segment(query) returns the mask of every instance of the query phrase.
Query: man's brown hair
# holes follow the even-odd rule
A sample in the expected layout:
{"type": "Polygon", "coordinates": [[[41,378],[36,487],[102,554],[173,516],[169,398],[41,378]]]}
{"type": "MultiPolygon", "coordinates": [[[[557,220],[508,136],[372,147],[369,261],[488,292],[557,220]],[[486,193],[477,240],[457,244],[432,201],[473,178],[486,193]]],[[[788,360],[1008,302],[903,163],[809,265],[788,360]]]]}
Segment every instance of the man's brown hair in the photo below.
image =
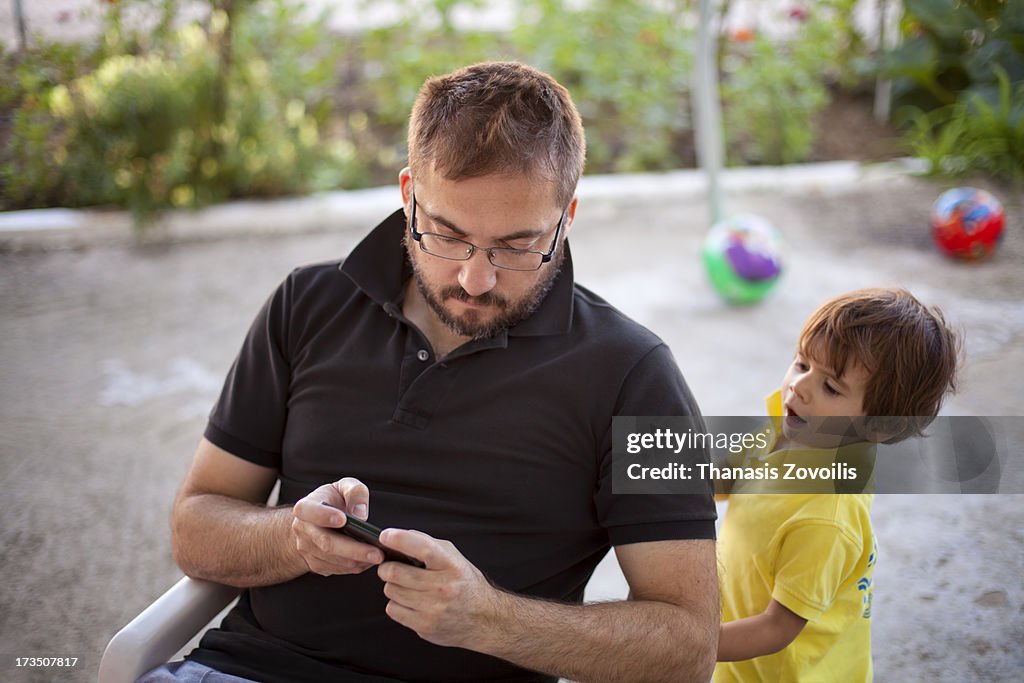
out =
{"type": "Polygon", "coordinates": [[[545,179],[555,184],[557,204],[564,207],[572,198],[584,167],[585,141],[581,119],[567,90],[548,75],[531,67],[516,62],[486,62],[462,68],[450,74],[429,78],[422,87],[411,112],[408,136],[409,164],[413,174],[431,167],[449,180],[478,177],[494,173],[520,173],[545,179]]]}
{"type": "Polygon", "coordinates": [[[948,326],[941,311],[936,307],[926,307],[905,289],[860,289],[825,302],[806,322],[800,336],[799,347],[802,353],[825,354],[819,361],[827,365],[840,378],[851,362],[863,364],[869,376],[865,390],[864,407],[871,428],[885,435],[890,443],[921,433],[937,414],[946,393],[955,390],[961,343],[960,336],[948,326]]]}

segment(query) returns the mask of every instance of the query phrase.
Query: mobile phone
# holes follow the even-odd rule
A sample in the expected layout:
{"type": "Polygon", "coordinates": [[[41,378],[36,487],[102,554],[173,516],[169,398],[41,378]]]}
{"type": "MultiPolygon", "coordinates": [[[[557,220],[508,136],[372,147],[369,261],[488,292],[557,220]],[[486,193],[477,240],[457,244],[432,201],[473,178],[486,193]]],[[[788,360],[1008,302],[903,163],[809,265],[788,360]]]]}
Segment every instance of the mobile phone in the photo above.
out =
{"type": "MultiPolygon", "coordinates": [[[[405,563],[420,568],[425,568],[425,564],[421,561],[398,551],[382,545],[379,538],[382,530],[367,522],[346,514],[347,520],[345,526],[338,528],[331,527],[331,530],[344,534],[360,542],[372,545],[380,549],[383,553],[386,561],[395,561],[405,563]]],[[[338,509],[334,506],[324,501],[322,505],[338,509]]]]}

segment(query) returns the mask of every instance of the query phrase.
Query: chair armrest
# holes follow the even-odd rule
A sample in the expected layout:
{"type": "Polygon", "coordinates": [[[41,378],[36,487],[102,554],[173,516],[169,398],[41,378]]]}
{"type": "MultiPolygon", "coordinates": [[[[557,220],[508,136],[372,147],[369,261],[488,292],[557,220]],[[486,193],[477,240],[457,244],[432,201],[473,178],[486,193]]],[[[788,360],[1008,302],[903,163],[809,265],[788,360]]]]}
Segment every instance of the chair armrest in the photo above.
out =
{"type": "Polygon", "coordinates": [[[98,683],[131,683],[144,673],[167,661],[185,645],[240,593],[240,589],[211,582],[184,577],[113,636],[105,650],[99,668],[98,683]]]}

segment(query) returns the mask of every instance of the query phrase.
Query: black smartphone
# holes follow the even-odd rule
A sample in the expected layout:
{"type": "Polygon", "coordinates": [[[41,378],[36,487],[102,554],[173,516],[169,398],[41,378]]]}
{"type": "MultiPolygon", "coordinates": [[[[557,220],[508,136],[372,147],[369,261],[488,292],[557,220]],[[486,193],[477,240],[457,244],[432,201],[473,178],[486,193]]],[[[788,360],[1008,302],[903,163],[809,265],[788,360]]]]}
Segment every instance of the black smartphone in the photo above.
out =
{"type": "MultiPolygon", "coordinates": [[[[330,528],[334,531],[342,533],[360,542],[372,545],[378,548],[384,553],[385,561],[399,561],[420,568],[425,568],[425,564],[421,561],[398,551],[382,545],[379,538],[382,529],[367,522],[346,514],[347,520],[345,526],[338,528],[330,528]]],[[[338,509],[326,502],[321,502],[322,505],[338,509]]]]}

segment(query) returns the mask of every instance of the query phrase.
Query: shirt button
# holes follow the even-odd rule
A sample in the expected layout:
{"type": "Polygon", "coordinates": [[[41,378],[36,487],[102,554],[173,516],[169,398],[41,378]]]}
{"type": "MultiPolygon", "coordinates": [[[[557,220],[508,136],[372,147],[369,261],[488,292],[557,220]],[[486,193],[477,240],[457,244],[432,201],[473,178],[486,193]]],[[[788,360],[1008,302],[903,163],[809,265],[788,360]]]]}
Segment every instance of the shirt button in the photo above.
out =
{"type": "Polygon", "coordinates": [[[419,360],[424,362],[428,360],[430,356],[429,351],[422,349],[417,352],[417,357],[419,360]]]}

